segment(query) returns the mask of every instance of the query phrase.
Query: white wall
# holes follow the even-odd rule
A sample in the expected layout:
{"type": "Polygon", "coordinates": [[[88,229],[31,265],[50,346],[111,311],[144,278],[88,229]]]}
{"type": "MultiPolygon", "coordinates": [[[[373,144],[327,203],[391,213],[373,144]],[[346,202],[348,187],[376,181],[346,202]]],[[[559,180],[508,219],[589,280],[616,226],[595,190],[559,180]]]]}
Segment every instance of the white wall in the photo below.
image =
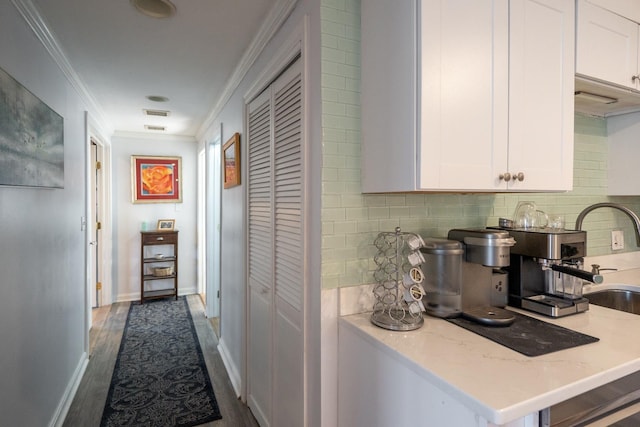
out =
{"type": "Polygon", "coordinates": [[[86,360],[85,321],[86,317],[85,290],[85,232],[81,230],[81,217],[85,216],[85,115],[86,106],[32,32],[10,1],[1,1],[0,6],[0,66],[64,118],[64,189],[45,189],[0,187],[0,424],[41,427],[56,421],[86,360]]]}
{"type": "Polygon", "coordinates": [[[113,216],[115,220],[113,226],[113,265],[113,301],[128,301],[140,299],[140,234],[142,221],[148,223],[151,229],[155,229],[158,219],[176,219],[175,228],[179,231],[178,244],[179,254],[178,277],[179,295],[196,293],[196,224],[197,194],[196,190],[197,146],[194,139],[189,137],[153,137],[143,134],[139,136],[113,136],[112,141],[112,162],[113,216]],[[182,158],[182,203],[148,203],[136,204],[132,202],[131,167],[131,155],[160,156],[178,156],[182,158]]]}
{"type": "Polygon", "coordinates": [[[220,349],[236,390],[240,393],[242,384],[246,310],[245,238],[245,188],[244,183],[246,159],[244,117],[245,94],[258,79],[287,39],[306,19],[311,36],[306,60],[309,65],[307,80],[307,108],[312,122],[307,124],[311,144],[310,155],[315,166],[309,171],[313,189],[307,193],[312,199],[312,207],[315,217],[310,220],[309,226],[312,230],[312,241],[308,242],[312,259],[307,260],[311,279],[309,283],[310,302],[306,312],[318,320],[310,323],[312,333],[308,338],[308,351],[311,355],[313,372],[309,372],[309,396],[315,403],[309,406],[310,418],[318,421],[320,417],[319,397],[320,389],[320,360],[313,357],[318,357],[320,342],[319,337],[320,295],[319,268],[320,233],[319,222],[320,129],[318,121],[313,119],[319,117],[320,100],[319,91],[319,61],[320,57],[319,22],[320,7],[317,1],[301,0],[282,27],[268,44],[223,109],[206,132],[203,140],[210,140],[222,125],[222,140],[223,144],[235,132],[241,132],[241,151],[243,180],[241,186],[222,190],[222,229],[221,332],[220,349]]]}

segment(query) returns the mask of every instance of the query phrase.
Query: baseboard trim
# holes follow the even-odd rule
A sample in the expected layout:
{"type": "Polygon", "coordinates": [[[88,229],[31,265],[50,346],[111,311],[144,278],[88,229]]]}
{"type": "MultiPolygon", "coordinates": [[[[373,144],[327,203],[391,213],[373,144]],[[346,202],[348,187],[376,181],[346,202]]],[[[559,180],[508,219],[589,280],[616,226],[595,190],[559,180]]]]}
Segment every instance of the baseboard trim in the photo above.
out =
{"type": "Polygon", "coordinates": [[[242,380],[238,370],[236,366],[233,362],[231,358],[227,347],[225,342],[223,338],[220,338],[219,343],[217,347],[224,365],[226,369],[237,397],[240,398],[241,396],[241,388],[242,380]]]}
{"type": "Polygon", "coordinates": [[[70,381],[67,386],[62,398],[50,423],[49,422],[49,427],[62,427],[72,402],[88,365],[89,359],[87,352],[83,352],[83,353],[76,369],[70,381]]]}
{"type": "MultiPolygon", "coordinates": [[[[125,302],[140,301],[140,292],[134,292],[136,293],[118,294],[116,297],[115,302],[125,302]]],[[[192,287],[186,288],[179,287],[178,291],[178,295],[181,296],[196,294],[197,292],[196,287],[192,287]]]]}

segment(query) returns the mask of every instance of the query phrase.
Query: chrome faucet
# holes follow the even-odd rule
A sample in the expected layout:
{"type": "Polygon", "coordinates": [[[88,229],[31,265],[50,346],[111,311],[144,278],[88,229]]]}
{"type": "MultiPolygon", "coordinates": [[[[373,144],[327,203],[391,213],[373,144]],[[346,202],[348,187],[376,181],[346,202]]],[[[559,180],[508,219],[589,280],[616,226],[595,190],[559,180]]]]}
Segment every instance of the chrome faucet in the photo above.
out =
{"type": "Polygon", "coordinates": [[[636,238],[636,245],[640,248],[640,219],[633,211],[626,207],[616,203],[605,202],[601,203],[597,203],[589,206],[581,211],[576,220],[575,230],[581,230],[583,221],[585,216],[590,212],[595,209],[603,207],[608,207],[616,209],[621,211],[627,215],[632,221],[634,225],[634,229],[636,238]]]}

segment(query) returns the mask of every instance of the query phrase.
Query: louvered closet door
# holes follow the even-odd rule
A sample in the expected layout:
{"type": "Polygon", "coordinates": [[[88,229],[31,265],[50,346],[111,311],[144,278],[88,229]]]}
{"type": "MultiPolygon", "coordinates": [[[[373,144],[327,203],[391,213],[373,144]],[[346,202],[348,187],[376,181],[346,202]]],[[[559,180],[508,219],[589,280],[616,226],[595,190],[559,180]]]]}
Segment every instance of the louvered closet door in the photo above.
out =
{"type": "Polygon", "coordinates": [[[301,66],[298,61],[291,66],[262,94],[249,105],[248,165],[249,231],[249,304],[248,395],[249,405],[262,426],[304,426],[304,261],[305,257],[303,211],[304,194],[302,121],[303,113],[301,66]]]}
{"type": "Polygon", "coordinates": [[[302,142],[302,88],[301,71],[299,66],[292,66],[273,85],[274,133],[274,165],[275,239],[274,243],[275,308],[274,363],[274,426],[303,426],[304,412],[304,358],[304,335],[303,312],[304,274],[303,181],[302,142]]]}
{"type": "Polygon", "coordinates": [[[270,92],[265,92],[249,105],[248,120],[248,255],[249,298],[248,303],[249,312],[248,319],[248,404],[261,426],[267,425],[272,416],[271,411],[272,334],[273,288],[273,239],[272,162],[271,158],[272,132],[271,103],[270,92]]]}

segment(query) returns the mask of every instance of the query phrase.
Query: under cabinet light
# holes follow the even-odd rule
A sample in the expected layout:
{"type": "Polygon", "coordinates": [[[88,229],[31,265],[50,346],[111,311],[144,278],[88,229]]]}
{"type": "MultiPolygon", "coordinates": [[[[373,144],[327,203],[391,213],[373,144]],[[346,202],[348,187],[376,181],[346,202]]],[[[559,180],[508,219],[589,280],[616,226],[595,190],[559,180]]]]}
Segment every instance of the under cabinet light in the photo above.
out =
{"type": "Polygon", "coordinates": [[[589,101],[605,104],[610,104],[617,103],[618,99],[605,96],[591,93],[582,91],[576,91],[574,95],[577,98],[589,101]]]}

